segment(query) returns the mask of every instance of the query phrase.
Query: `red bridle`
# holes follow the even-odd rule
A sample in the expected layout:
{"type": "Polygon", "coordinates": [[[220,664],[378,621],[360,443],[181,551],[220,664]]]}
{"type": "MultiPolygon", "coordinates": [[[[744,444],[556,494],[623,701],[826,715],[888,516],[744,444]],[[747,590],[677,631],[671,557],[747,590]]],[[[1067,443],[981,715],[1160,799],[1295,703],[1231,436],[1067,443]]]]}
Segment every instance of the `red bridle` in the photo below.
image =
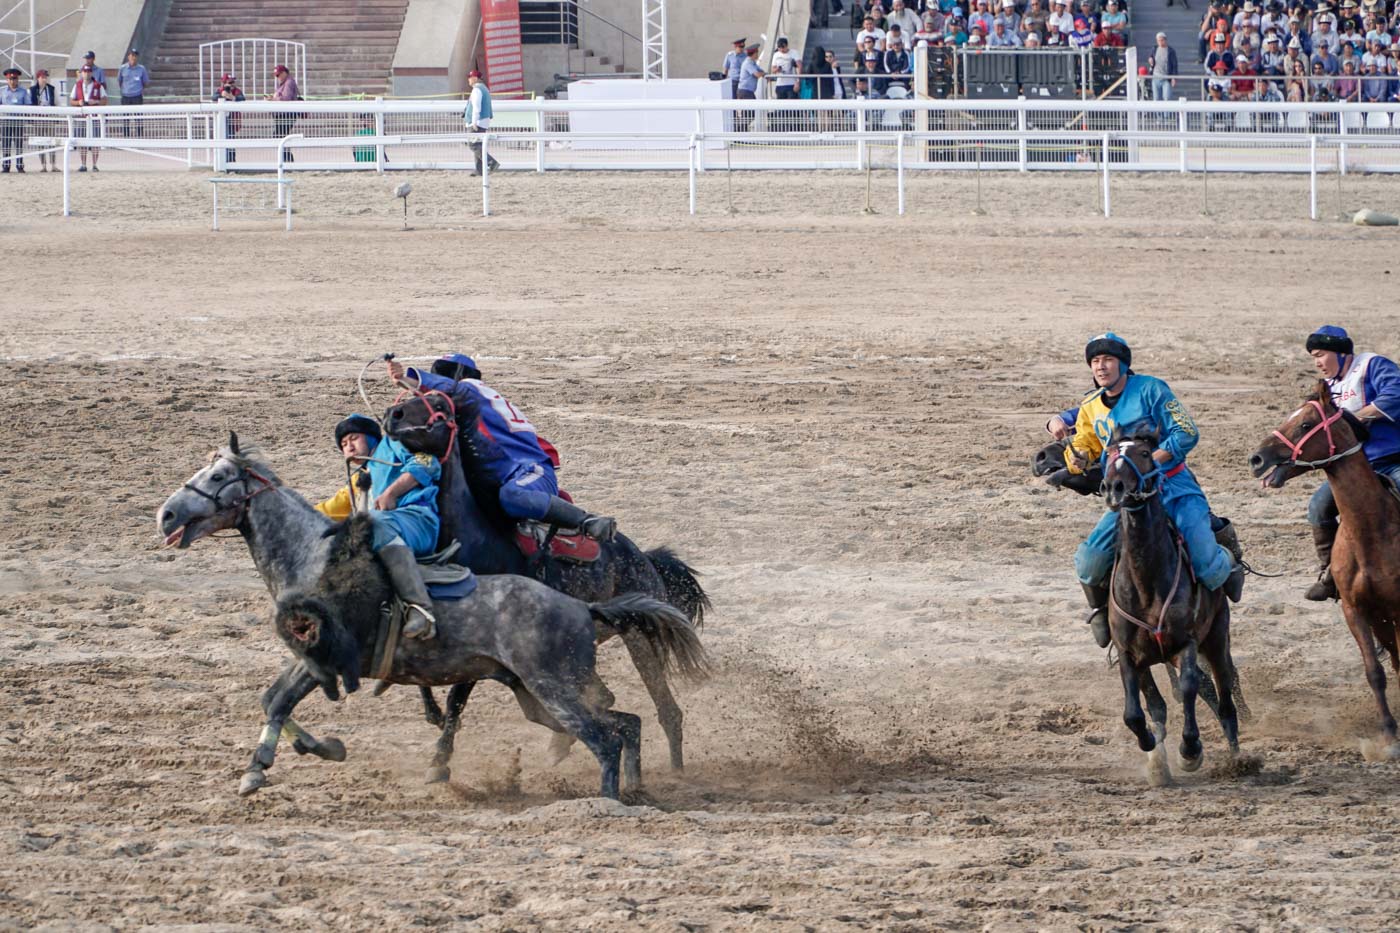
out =
{"type": "Polygon", "coordinates": [[[438,421],[446,421],[450,431],[449,441],[444,454],[438,459],[444,464],[455,446],[458,430],[455,414],[455,404],[450,395],[439,390],[426,390],[418,389],[404,389],[395,400],[394,405],[399,405],[407,396],[411,396],[423,402],[428,411],[428,420],[421,430],[428,430],[438,421]],[[447,405],[448,413],[444,413],[434,408],[427,399],[434,395],[442,397],[447,405]]]}
{"type": "Polygon", "coordinates": [[[1334,462],[1362,449],[1361,442],[1339,453],[1330,427],[1344,417],[1344,411],[1339,408],[1329,417],[1320,401],[1310,398],[1307,403],[1316,409],[1322,421],[1307,432],[1295,444],[1278,429],[1272,432],[1289,450],[1292,455],[1288,465],[1311,469],[1334,462]],[[1322,460],[1306,461],[1300,459],[1304,446],[1318,431],[1325,431],[1328,443],[1328,457],[1322,460]]]}

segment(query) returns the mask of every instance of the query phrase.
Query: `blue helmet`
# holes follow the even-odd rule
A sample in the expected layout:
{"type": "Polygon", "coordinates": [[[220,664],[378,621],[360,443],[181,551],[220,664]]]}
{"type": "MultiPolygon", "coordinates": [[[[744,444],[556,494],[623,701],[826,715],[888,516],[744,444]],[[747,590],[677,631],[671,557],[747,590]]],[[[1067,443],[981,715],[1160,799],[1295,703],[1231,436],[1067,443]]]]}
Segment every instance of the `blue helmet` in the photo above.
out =
{"type": "Polygon", "coordinates": [[[335,427],[334,435],[337,449],[339,450],[344,437],[352,433],[360,433],[379,441],[383,436],[381,427],[375,420],[365,415],[356,413],[348,416],[341,420],[335,427]]]}
{"type": "Polygon", "coordinates": [[[466,378],[481,379],[480,371],[472,358],[464,354],[458,353],[451,353],[443,356],[433,362],[430,370],[433,374],[459,381],[466,378]]]}
{"type": "Polygon", "coordinates": [[[1309,352],[1320,349],[1329,351],[1344,355],[1354,354],[1354,345],[1346,330],[1340,326],[1325,325],[1310,334],[1306,342],[1306,348],[1309,352]]]}
{"type": "Polygon", "coordinates": [[[1132,357],[1131,350],[1125,340],[1112,332],[1107,332],[1091,339],[1086,346],[1085,351],[1086,363],[1091,363],[1093,358],[1100,355],[1109,355],[1117,358],[1123,363],[1124,367],[1131,367],[1132,357]]]}

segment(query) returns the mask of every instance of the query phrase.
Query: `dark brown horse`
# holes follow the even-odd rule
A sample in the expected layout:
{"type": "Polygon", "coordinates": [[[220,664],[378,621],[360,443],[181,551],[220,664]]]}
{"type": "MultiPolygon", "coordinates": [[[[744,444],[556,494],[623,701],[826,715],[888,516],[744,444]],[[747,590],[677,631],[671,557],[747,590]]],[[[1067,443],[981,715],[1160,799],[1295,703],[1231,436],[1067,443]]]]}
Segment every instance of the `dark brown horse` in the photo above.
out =
{"type": "Polygon", "coordinates": [[[1155,664],[1177,665],[1184,718],[1180,754],[1184,771],[1196,771],[1204,758],[1195,711],[1202,680],[1197,649],[1208,662],[1215,681],[1219,718],[1232,755],[1238,752],[1238,716],[1233,697],[1235,670],[1230,653],[1229,605],[1223,590],[1212,591],[1193,580],[1188,557],[1160,499],[1162,471],[1152,458],[1160,437],[1153,428],[1118,430],[1107,447],[1111,451],[1104,478],[1105,503],[1119,514],[1117,553],[1110,587],[1109,620],[1125,694],[1124,721],[1148,756],[1148,778],[1154,785],[1170,782],[1170,770],[1161,744],[1166,736],[1166,705],[1149,670],[1155,664]],[[1154,723],[1148,728],[1140,699],[1145,699],[1154,723]]]}
{"type": "Polygon", "coordinates": [[[1279,488],[1293,478],[1315,469],[1323,469],[1331,486],[1341,521],[1330,564],[1346,622],[1361,652],[1366,674],[1378,707],[1387,757],[1400,757],[1400,746],[1396,742],[1396,723],[1385,698],[1386,678],[1376,650],[1376,639],[1389,651],[1394,669],[1400,677],[1400,646],[1395,625],[1400,618],[1400,504],[1373,470],[1362,449],[1368,430],[1355,416],[1334,406],[1327,383],[1319,381],[1305,402],[1249,457],[1250,470],[1266,487],[1279,488]]]}

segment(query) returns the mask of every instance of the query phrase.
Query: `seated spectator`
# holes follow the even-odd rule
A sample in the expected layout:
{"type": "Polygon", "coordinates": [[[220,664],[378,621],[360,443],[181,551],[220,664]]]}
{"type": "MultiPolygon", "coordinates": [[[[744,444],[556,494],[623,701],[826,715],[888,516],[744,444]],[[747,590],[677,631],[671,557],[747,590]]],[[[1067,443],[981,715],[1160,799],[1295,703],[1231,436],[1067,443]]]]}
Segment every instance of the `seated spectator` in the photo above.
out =
{"type": "Polygon", "coordinates": [[[1061,36],[1067,36],[1074,28],[1074,17],[1067,12],[1065,0],[1051,0],[1051,13],[1047,20],[1047,35],[1049,26],[1054,26],[1061,36]]]}
{"type": "Polygon", "coordinates": [[[1248,101],[1254,89],[1256,73],[1247,57],[1241,56],[1236,59],[1236,65],[1232,73],[1238,77],[1232,81],[1229,93],[1230,99],[1234,101],[1248,101]]]}
{"type": "Polygon", "coordinates": [[[1268,102],[1272,103],[1283,102],[1284,96],[1276,82],[1256,79],[1253,93],[1249,100],[1256,102],[1268,102]]]}
{"type": "Polygon", "coordinates": [[[1042,47],[1040,39],[1036,32],[1032,31],[1027,33],[1024,42],[1024,48],[1028,51],[1040,50],[1042,47]]]}
{"type": "Polygon", "coordinates": [[[864,67],[864,62],[868,56],[873,55],[877,57],[883,51],[873,36],[867,35],[862,42],[858,44],[853,57],[853,66],[855,71],[861,71],[864,67]]]}
{"type": "Polygon", "coordinates": [[[1356,67],[1357,59],[1348,59],[1343,62],[1341,76],[1336,80],[1335,89],[1336,99],[1341,101],[1360,102],[1360,80],[1359,73],[1356,67]]]}
{"type": "Polygon", "coordinates": [[[1341,34],[1345,34],[1349,28],[1357,33],[1361,30],[1363,21],[1359,9],[1359,5],[1353,0],[1344,0],[1341,6],[1341,14],[1336,24],[1337,31],[1341,34]]]}
{"type": "Polygon", "coordinates": [[[1021,18],[1021,30],[1024,39],[1032,34],[1036,34],[1038,39],[1043,39],[1045,34],[1048,15],[1042,6],[1042,0],[1030,0],[1029,5],[1025,13],[1021,18]]]}
{"type": "Polygon", "coordinates": [[[1047,26],[1047,33],[1045,38],[1044,47],[1048,49],[1061,49],[1067,47],[1067,38],[1061,33],[1057,24],[1051,21],[1047,26]]]}
{"type": "Polygon", "coordinates": [[[1363,102],[1378,103],[1384,102],[1386,95],[1386,82],[1384,76],[1378,73],[1376,63],[1372,61],[1365,61],[1363,65],[1363,72],[1361,81],[1360,94],[1363,102]]]}
{"type": "Polygon", "coordinates": [[[1213,76],[1207,83],[1207,90],[1217,90],[1221,92],[1220,97],[1211,99],[1226,99],[1231,84],[1225,77],[1233,64],[1233,59],[1228,66],[1224,60],[1218,60],[1212,66],[1211,72],[1213,76]]]}
{"type": "Polygon", "coordinates": [[[905,0],[893,0],[891,10],[887,20],[887,30],[894,25],[899,25],[901,29],[901,36],[905,41],[907,47],[909,44],[909,38],[918,31],[920,24],[920,18],[912,9],[908,9],[905,5],[905,0]]]}
{"type": "Polygon", "coordinates": [[[1300,47],[1304,56],[1310,57],[1313,49],[1311,35],[1302,28],[1302,23],[1300,19],[1292,18],[1289,23],[1289,31],[1284,40],[1285,49],[1296,39],[1300,43],[1300,47]]]}
{"type": "Polygon", "coordinates": [[[1226,37],[1224,33],[1216,32],[1212,38],[1211,49],[1206,56],[1204,66],[1207,74],[1214,74],[1220,72],[1228,72],[1234,68],[1235,56],[1226,46],[1226,37]]]}
{"type": "Polygon", "coordinates": [[[1008,33],[1015,34],[1019,39],[1021,32],[1021,17],[1016,11],[1014,0],[1003,0],[1000,12],[993,22],[1004,21],[1008,33]]]}
{"type": "Polygon", "coordinates": [[[1340,61],[1327,45],[1323,44],[1317,46],[1310,62],[1315,65],[1321,65],[1325,74],[1329,76],[1334,76],[1340,73],[1340,61]]]}
{"type": "Polygon", "coordinates": [[[992,17],[989,11],[989,0],[977,0],[976,10],[968,16],[967,23],[970,34],[980,29],[980,34],[984,37],[990,34],[992,30],[992,17]]]}
{"type": "Polygon", "coordinates": [[[1121,11],[1117,0],[1108,0],[1105,11],[1100,20],[1100,30],[1122,41],[1110,43],[1118,47],[1125,46],[1128,26],[1128,21],[1126,13],[1121,11]]]}
{"type": "Polygon", "coordinates": [[[862,62],[862,73],[867,76],[868,86],[868,92],[867,96],[871,99],[878,99],[884,97],[886,82],[882,79],[873,76],[884,74],[883,61],[884,53],[866,52],[862,62]]]}
{"type": "Polygon", "coordinates": [[[945,29],[945,17],[935,9],[930,9],[924,16],[920,30],[913,36],[917,47],[918,41],[927,41],[930,45],[934,44],[933,40],[936,38],[941,42],[945,29]]]}
{"type": "Polygon", "coordinates": [[[1272,74],[1282,74],[1285,64],[1286,57],[1282,51],[1280,38],[1276,34],[1266,37],[1264,50],[1261,55],[1260,66],[1261,73],[1272,74]]]}
{"type": "Polygon", "coordinates": [[[1092,46],[1094,39],[1094,34],[1089,30],[1088,23],[1081,17],[1075,20],[1074,30],[1070,34],[1068,38],[1070,48],[1077,50],[1082,50],[1092,46]]]}
{"type": "Polygon", "coordinates": [[[1309,98],[1314,101],[1325,102],[1334,100],[1333,83],[1326,73],[1323,63],[1315,59],[1312,64],[1312,79],[1309,98]]]}
{"type": "Polygon", "coordinates": [[[1233,31],[1241,31],[1248,25],[1252,24],[1256,30],[1260,28],[1262,22],[1256,7],[1250,0],[1246,0],[1239,12],[1235,13],[1231,26],[1233,31]]]}
{"type": "Polygon", "coordinates": [[[979,52],[983,51],[985,47],[981,36],[974,31],[973,34],[969,36],[965,47],[969,51],[979,52]]]}
{"type": "Polygon", "coordinates": [[[1224,9],[1222,0],[1212,0],[1209,7],[1203,16],[1198,35],[1198,60],[1204,62],[1213,45],[1215,37],[1218,31],[1218,20],[1222,17],[1224,9]]]}
{"type": "Polygon", "coordinates": [[[1302,60],[1297,60],[1290,63],[1290,70],[1285,92],[1286,101],[1295,103],[1308,101],[1308,94],[1306,76],[1307,69],[1302,60]]]}
{"type": "Polygon", "coordinates": [[[1356,50],[1350,44],[1343,44],[1342,49],[1342,53],[1339,58],[1339,74],[1344,73],[1348,63],[1352,64],[1354,74],[1359,76],[1361,63],[1360,56],[1356,54],[1356,50]]]}
{"type": "Polygon", "coordinates": [[[1340,37],[1332,28],[1331,20],[1323,19],[1318,24],[1311,37],[1315,56],[1325,47],[1329,53],[1335,54],[1340,44],[1340,37]]]}
{"type": "Polygon", "coordinates": [[[1271,0],[1266,11],[1262,16],[1260,22],[1260,30],[1265,36],[1271,32],[1281,36],[1287,33],[1288,16],[1284,13],[1283,4],[1278,0],[1271,0]]]}
{"type": "Polygon", "coordinates": [[[1080,0],[1079,9],[1074,12],[1074,19],[1084,19],[1087,27],[1090,32],[1097,32],[1099,28],[1099,18],[1095,9],[1093,0],[1080,0]]]}
{"type": "MultiPolygon", "coordinates": [[[[912,73],[912,63],[910,55],[903,49],[902,41],[896,34],[890,41],[892,47],[883,53],[883,72],[890,75],[908,75],[912,73]]],[[[907,77],[890,80],[886,82],[885,93],[888,97],[890,88],[898,86],[908,92],[911,80],[907,77]]]]}
{"type": "Polygon", "coordinates": [[[993,33],[988,39],[988,48],[1019,48],[1023,47],[1023,42],[1015,31],[1008,29],[1006,21],[999,17],[993,22],[993,33]]]}
{"type": "Polygon", "coordinates": [[[873,17],[868,15],[864,17],[862,29],[856,35],[856,46],[863,56],[863,51],[868,48],[865,43],[867,39],[873,39],[875,50],[882,50],[885,36],[885,30],[877,26],[873,17]]]}
{"type": "Polygon", "coordinates": [[[877,28],[887,31],[889,26],[887,15],[882,5],[877,2],[870,10],[869,15],[873,20],[877,28]]]}

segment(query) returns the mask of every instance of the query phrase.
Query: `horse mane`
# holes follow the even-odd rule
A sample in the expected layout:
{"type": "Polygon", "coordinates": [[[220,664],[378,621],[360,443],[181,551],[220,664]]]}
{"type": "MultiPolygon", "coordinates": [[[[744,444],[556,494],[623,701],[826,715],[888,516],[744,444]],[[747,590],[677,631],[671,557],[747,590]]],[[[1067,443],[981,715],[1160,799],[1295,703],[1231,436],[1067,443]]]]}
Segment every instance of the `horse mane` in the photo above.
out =
{"type": "Polygon", "coordinates": [[[1161,438],[1160,432],[1148,420],[1142,420],[1132,424],[1116,426],[1107,446],[1113,446],[1124,441],[1137,441],[1151,444],[1155,447],[1161,438]]]}
{"type": "Polygon", "coordinates": [[[262,450],[259,445],[239,442],[236,435],[230,432],[230,444],[217,449],[210,454],[210,463],[219,458],[227,459],[246,471],[251,470],[266,479],[274,486],[282,486],[281,480],[262,457],[262,450]]]}

